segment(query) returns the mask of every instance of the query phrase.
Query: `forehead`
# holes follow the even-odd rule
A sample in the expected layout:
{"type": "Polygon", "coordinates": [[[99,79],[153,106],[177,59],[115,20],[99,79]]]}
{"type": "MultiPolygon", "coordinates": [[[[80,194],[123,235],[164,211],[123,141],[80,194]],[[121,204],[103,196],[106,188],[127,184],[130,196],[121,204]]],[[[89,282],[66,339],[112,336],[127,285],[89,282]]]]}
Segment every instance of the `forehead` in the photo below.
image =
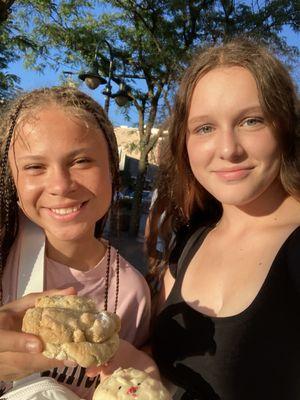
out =
{"type": "Polygon", "coordinates": [[[228,67],[219,67],[212,70],[200,77],[195,86],[191,99],[190,113],[194,113],[199,111],[199,109],[204,110],[213,108],[217,110],[216,106],[222,108],[229,106],[233,106],[237,108],[249,106],[260,106],[257,84],[252,74],[248,69],[238,66],[230,66],[228,67]]]}
{"type": "Polygon", "coordinates": [[[37,146],[41,147],[45,144],[60,143],[69,144],[71,147],[75,143],[84,143],[88,142],[96,144],[106,142],[105,137],[103,133],[93,117],[87,113],[72,109],[66,109],[52,104],[51,106],[40,108],[27,114],[22,115],[16,126],[13,143],[19,147],[37,146]]]}
{"type": "MultiPolygon", "coordinates": [[[[246,68],[239,66],[220,66],[209,71],[199,78],[194,89],[193,95],[195,95],[197,91],[202,90],[208,91],[213,94],[218,87],[226,88],[230,87],[234,89],[235,88],[244,88],[250,89],[257,93],[257,87],[255,79],[251,72],[246,68]]],[[[226,94],[230,95],[231,91],[226,94]]]]}

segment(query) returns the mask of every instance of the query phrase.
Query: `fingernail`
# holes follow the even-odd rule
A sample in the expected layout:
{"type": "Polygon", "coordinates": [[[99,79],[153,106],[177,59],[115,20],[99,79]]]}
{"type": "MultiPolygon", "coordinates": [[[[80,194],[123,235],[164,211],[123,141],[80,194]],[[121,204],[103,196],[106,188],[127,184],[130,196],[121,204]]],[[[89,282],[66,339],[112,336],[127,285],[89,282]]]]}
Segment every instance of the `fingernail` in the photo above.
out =
{"type": "Polygon", "coordinates": [[[41,347],[39,342],[35,341],[30,341],[26,342],[25,346],[26,350],[30,353],[39,353],[41,351],[41,347]]]}
{"type": "Polygon", "coordinates": [[[75,361],[69,360],[64,360],[64,365],[67,367],[76,367],[78,365],[75,361]]]}

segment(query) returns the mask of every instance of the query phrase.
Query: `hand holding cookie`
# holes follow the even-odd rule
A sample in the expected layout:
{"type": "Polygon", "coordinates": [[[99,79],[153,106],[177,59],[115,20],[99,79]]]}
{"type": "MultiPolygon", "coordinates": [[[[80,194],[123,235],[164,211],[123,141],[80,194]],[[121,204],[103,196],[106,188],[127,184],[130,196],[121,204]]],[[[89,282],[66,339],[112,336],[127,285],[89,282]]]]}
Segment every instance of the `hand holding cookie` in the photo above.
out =
{"type": "Polygon", "coordinates": [[[60,361],[47,359],[42,355],[43,347],[40,339],[34,335],[21,332],[22,320],[27,309],[34,306],[36,298],[40,297],[45,294],[50,295],[58,294],[63,295],[67,295],[75,293],[74,287],[61,290],[52,290],[42,293],[34,293],[27,295],[20,299],[6,304],[0,308],[0,381],[6,381],[17,380],[32,373],[45,370],[65,365],[60,361]]]}
{"type": "Polygon", "coordinates": [[[98,311],[94,302],[90,299],[73,295],[68,296],[45,296],[36,300],[35,307],[27,310],[23,320],[22,330],[27,333],[31,333],[40,337],[43,343],[44,347],[43,355],[49,358],[54,358],[60,360],[70,360],[75,362],[84,367],[97,366],[104,364],[115,354],[119,344],[119,340],[118,333],[120,329],[120,320],[117,315],[106,311],[98,311]]]}

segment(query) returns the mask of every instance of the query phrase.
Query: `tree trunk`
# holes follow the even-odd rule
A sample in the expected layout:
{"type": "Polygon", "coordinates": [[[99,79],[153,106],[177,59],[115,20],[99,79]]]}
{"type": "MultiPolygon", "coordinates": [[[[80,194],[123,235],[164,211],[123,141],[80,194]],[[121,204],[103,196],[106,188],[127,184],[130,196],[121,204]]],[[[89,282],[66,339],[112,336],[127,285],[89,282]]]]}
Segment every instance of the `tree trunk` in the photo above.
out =
{"type": "Polygon", "coordinates": [[[142,153],[139,161],[137,178],[133,202],[133,207],[132,211],[129,231],[131,235],[136,236],[138,232],[140,219],[142,194],[144,186],[146,175],[148,163],[148,154],[142,153]]]}
{"type": "Polygon", "coordinates": [[[10,8],[15,1],[13,0],[0,0],[0,23],[6,21],[8,17],[10,12],[10,8]]]}

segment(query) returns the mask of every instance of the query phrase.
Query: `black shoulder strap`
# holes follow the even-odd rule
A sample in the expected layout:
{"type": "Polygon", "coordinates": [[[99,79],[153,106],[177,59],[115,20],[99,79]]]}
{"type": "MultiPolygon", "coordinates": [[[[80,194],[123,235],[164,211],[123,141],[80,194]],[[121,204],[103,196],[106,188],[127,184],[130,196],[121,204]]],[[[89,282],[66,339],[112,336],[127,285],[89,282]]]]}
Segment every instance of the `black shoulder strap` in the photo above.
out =
{"type": "Polygon", "coordinates": [[[177,264],[176,271],[174,271],[174,276],[175,278],[178,276],[180,269],[181,271],[182,266],[186,265],[187,261],[188,263],[195,253],[196,249],[193,248],[195,244],[206,230],[209,229],[206,227],[202,227],[195,231],[192,235],[188,240],[180,256],[177,264]]]}
{"type": "Polygon", "coordinates": [[[300,271],[299,267],[300,251],[300,226],[293,231],[287,239],[285,243],[285,247],[286,255],[288,263],[288,270],[291,282],[294,286],[300,295],[300,271]]]}

